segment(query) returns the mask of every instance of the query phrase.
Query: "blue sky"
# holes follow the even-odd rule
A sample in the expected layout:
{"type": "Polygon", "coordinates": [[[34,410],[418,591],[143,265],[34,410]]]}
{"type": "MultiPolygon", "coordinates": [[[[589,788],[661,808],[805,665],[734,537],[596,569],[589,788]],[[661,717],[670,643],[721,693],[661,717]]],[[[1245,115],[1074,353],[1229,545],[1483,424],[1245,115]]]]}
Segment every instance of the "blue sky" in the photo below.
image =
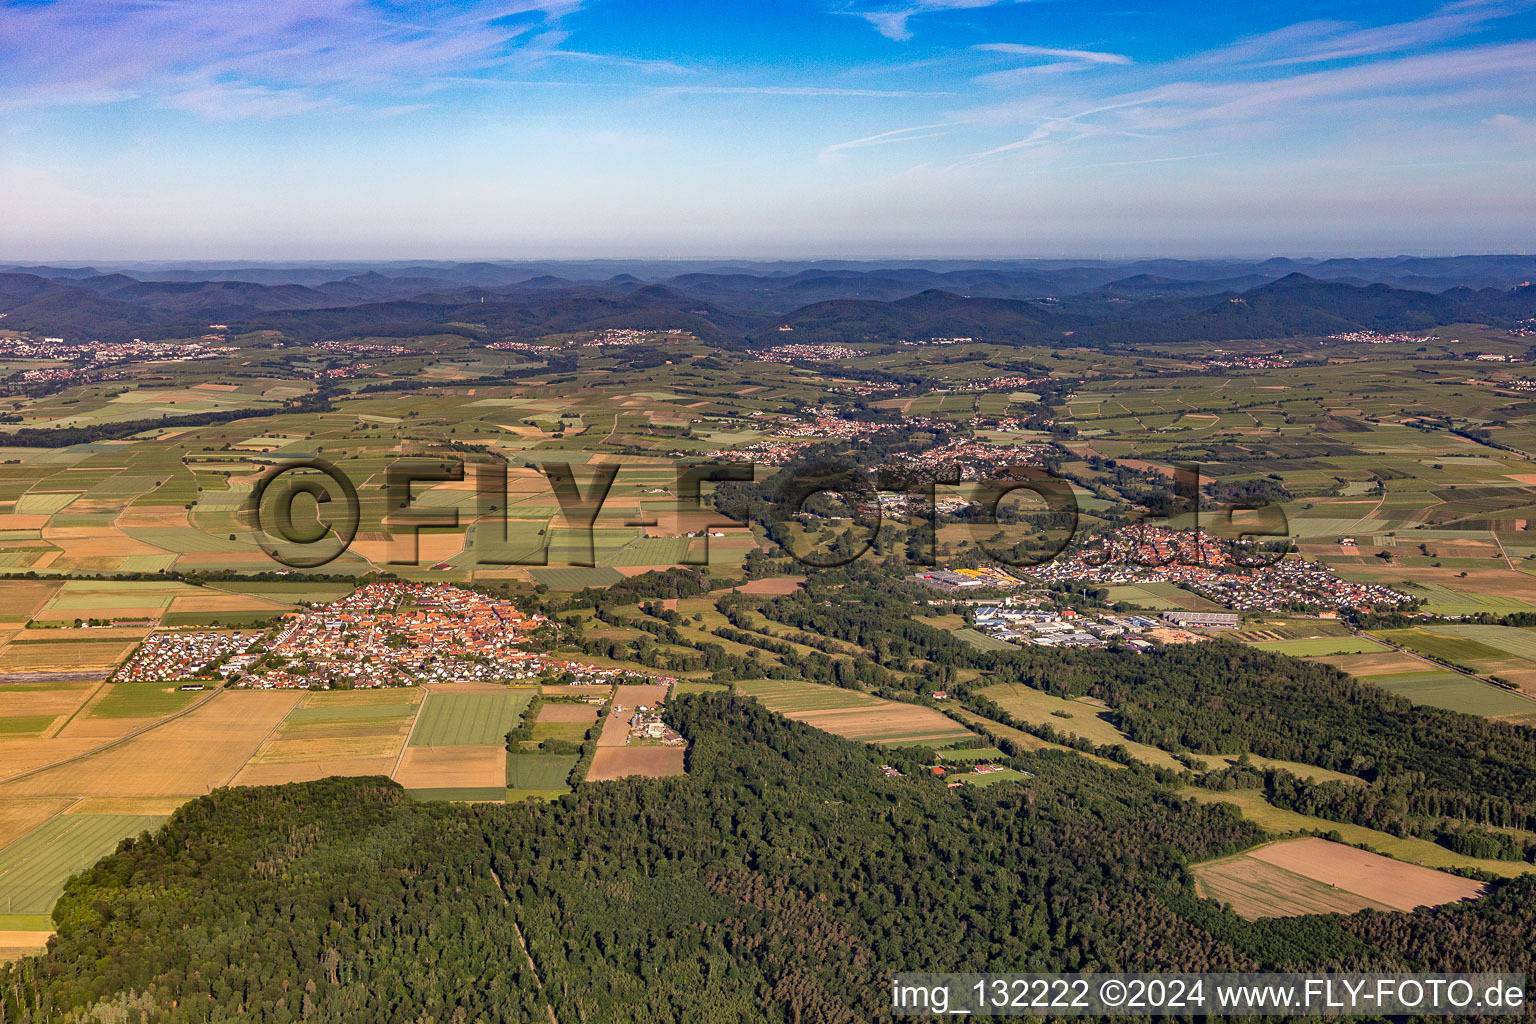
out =
{"type": "Polygon", "coordinates": [[[784,0],[755,4],[601,0],[0,0],[0,260],[628,256],[976,256],[1531,251],[1536,234],[1536,3],[1106,3],[1066,0],[784,0]]]}

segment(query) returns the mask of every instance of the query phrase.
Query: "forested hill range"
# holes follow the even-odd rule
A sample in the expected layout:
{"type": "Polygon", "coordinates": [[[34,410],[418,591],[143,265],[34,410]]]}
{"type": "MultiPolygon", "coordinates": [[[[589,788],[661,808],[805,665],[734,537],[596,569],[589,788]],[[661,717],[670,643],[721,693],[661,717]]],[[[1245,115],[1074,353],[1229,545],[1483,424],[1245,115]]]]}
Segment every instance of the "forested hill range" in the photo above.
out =
{"type": "Polygon", "coordinates": [[[1233,260],[856,262],[683,264],[654,262],[458,263],[147,268],[0,266],[0,327],[80,340],[196,338],[218,322],[238,333],[273,329],[300,341],[350,334],[409,336],[444,331],[487,340],[614,327],[684,330],[721,345],[917,340],[958,336],[1005,344],[1050,344],[1071,336],[1073,346],[1114,346],[1147,341],[1286,337],[1368,331],[1411,331],[1467,321],[1508,326],[1536,317],[1536,256],[1237,261],[1233,260]]]}

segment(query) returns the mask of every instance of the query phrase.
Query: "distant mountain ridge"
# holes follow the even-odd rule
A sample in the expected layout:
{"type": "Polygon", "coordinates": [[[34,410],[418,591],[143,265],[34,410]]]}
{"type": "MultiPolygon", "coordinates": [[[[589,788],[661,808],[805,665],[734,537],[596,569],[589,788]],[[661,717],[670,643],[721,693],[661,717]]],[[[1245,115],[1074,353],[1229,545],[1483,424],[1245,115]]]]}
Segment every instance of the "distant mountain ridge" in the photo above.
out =
{"type": "Polygon", "coordinates": [[[305,340],[365,333],[429,333],[453,323],[499,337],[618,327],[689,330],[720,344],[779,344],[793,331],[793,341],[877,341],[960,336],[1004,343],[1117,345],[1156,342],[1328,334],[1354,330],[1417,330],[1463,321],[1506,324],[1536,316],[1536,255],[1327,260],[937,261],[694,264],[630,261],[339,264],[332,266],[0,267],[0,308],[6,327],[75,338],[196,336],[214,321],[243,329],[272,328],[305,340]]]}

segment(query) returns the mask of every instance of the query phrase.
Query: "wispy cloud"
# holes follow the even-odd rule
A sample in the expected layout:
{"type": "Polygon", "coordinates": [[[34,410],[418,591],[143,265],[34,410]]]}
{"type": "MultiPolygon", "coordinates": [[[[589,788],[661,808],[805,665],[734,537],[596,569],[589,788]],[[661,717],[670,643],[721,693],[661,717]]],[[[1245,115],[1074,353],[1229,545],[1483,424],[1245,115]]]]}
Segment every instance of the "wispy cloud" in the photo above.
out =
{"type": "Polygon", "coordinates": [[[1132,64],[1131,58],[1121,54],[1088,50],[1055,48],[1013,43],[989,43],[976,45],[975,50],[1021,56],[1056,58],[1091,64],[1132,64]]]}
{"type": "Polygon", "coordinates": [[[916,16],[938,12],[981,9],[1005,3],[1023,2],[1021,0],[909,0],[905,2],[869,7],[858,6],[845,9],[847,13],[857,16],[872,24],[880,34],[895,41],[904,41],[912,38],[913,34],[908,25],[909,20],[916,16]]]}
{"type": "Polygon", "coordinates": [[[428,0],[417,4],[388,0],[49,0],[39,3],[0,2],[0,101],[8,103],[90,103],[145,97],[210,116],[281,116],[335,103],[339,94],[383,94],[442,75],[483,74],[523,59],[595,59],[595,55],[563,52],[548,29],[560,17],[577,9],[580,0],[428,0]]]}
{"type": "Polygon", "coordinates": [[[1522,119],[1509,114],[1500,113],[1485,119],[1484,124],[1502,135],[1511,137],[1523,143],[1536,143],[1536,118],[1522,119]]]}
{"type": "MultiPolygon", "coordinates": [[[[870,146],[919,141],[943,133],[990,143],[944,160],[950,167],[1102,139],[1182,139],[1206,152],[1204,133],[1240,134],[1245,140],[1327,131],[1329,123],[1358,125],[1371,120],[1411,122],[1427,113],[1471,109],[1505,96],[1536,96],[1536,40],[1471,44],[1458,39],[1516,6],[1475,1],[1448,6],[1416,21],[1365,28],[1337,23],[1308,22],[1200,53],[1146,66],[1116,52],[1004,43],[980,44],[974,50],[1033,60],[1022,67],[979,75],[973,80],[1017,95],[1001,102],[954,111],[947,120],[888,130],[823,148],[823,159],[870,146]],[[1110,78],[1073,78],[1078,87],[1043,90],[1040,74],[1099,67],[1110,78]],[[996,140],[996,135],[1018,125],[1028,129],[1013,139],[996,140]],[[1031,75],[1031,88],[1017,88],[1031,75]]],[[[1520,138],[1523,121],[1507,114],[1487,119],[1486,125],[1520,138]]]]}
{"type": "Polygon", "coordinates": [[[977,51],[1024,59],[1024,63],[1012,68],[985,73],[974,77],[976,83],[992,87],[1006,87],[1032,77],[1116,66],[1125,66],[1134,63],[1130,57],[1119,53],[1080,49],[1057,48],[1015,43],[987,43],[972,47],[977,51]]]}
{"type": "Polygon", "coordinates": [[[751,95],[793,97],[892,98],[936,97],[949,96],[954,93],[939,91],[889,90],[884,89],[816,86],[737,86],[700,84],[663,87],[660,91],[665,94],[687,95],[751,95]]]}
{"type": "Polygon", "coordinates": [[[1376,26],[1363,26],[1337,21],[1308,21],[1240,40],[1230,46],[1211,51],[1200,58],[1203,63],[1246,64],[1262,67],[1310,64],[1403,53],[1466,36],[1497,20],[1531,8],[1530,0],[1463,0],[1443,7],[1422,18],[1376,26]]]}
{"type": "Polygon", "coordinates": [[[820,154],[821,159],[826,160],[834,159],[852,150],[917,140],[950,133],[957,127],[953,122],[943,122],[935,124],[896,129],[827,146],[820,154]]]}

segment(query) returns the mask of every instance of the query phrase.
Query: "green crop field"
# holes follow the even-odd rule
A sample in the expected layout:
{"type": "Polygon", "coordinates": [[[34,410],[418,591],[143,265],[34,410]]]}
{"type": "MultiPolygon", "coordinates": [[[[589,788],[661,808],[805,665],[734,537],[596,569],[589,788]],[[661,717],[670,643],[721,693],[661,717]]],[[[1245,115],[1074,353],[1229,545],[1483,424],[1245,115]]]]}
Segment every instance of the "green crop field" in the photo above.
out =
{"type": "Polygon", "coordinates": [[[97,718],[147,718],[160,717],[176,712],[207,695],[207,691],[184,691],[173,688],[167,689],[164,684],[144,682],[111,683],[109,692],[90,708],[89,716],[97,718]]]}
{"type": "Polygon", "coordinates": [[[1461,624],[1436,624],[1433,628],[1435,632],[1476,642],[1520,658],[1536,661],[1536,629],[1491,625],[1461,624]]]}
{"type": "Polygon", "coordinates": [[[19,716],[0,718],[0,736],[10,736],[14,737],[39,734],[56,720],[56,715],[42,715],[40,716],[19,716]]]}
{"type": "Polygon", "coordinates": [[[783,713],[879,706],[882,702],[878,698],[850,690],[814,683],[784,680],[754,680],[735,683],[737,689],[745,695],[755,697],[772,709],[783,713]]]}
{"type": "Polygon", "coordinates": [[[1106,588],[1109,602],[1117,604],[1122,603],[1152,610],[1169,610],[1180,609],[1182,605],[1166,596],[1153,592],[1150,585],[1141,585],[1131,584],[1110,586],[1106,588]]]}
{"type": "Polygon", "coordinates": [[[410,746],[437,746],[502,745],[508,732],[515,728],[531,699],[528,693],[486,694],[431,694],[427,697],[409,741],[410,746]]]}
{"type": "Polygon", "coordinates": [[[959,780],[973,786],[986,787],[1005,782],[1023,782],[1028,777],[1021,772],[1010,768],[1005,768],[1000,771],[983,774],[967,774],[956,776],[959,780]]]}
{"type": "Polygon", "coordinates": [[[1536,701],[1454,672],[1424,672],[1370,677],[1369,682],[1413,702],[1479,716],[1523,716],[1522,720],[1536,721],[1536,701]]]}
{"type": "Polygon", "coordinates": [[[505,802],[507,794],[505,789],[497,787],[464,787],[460,788],[437,788],[407,789],[406,793],[409,798],[421,802],[439,801],[462,802],[505,802]]]}
{"type": "Polygon", "coordinates": [[[952,635],[974,648],[981,651],[1014,651],[1018,649],[1016,645],[980,632],[971,628],[962,628],[953,631],[952,635]]]}
{"type": "Polygon", "coordinates": [[[1536,611],[1536,604],[1511,595],[1492,592],[1472,593],[1452,589],[1439,584],[1416,581],[1414,586],[1404,591],[1423,600],[1425,610],[1437,615],[1474,615],[1486,612],[1497,615],[1526,611],[1536,611]]]}
{"type": "Polygon", "coordinates": [[[114,849],[122,839],[156,828],[165,820],[164,816],[144,815],[81,814],[56,816],[0,851],[0,914],[49,914],[61,893],[66,880],[114,849]]]}
{"type": "MultiPolygon", "coordinates": [[[[605,567],[591,568],[575,567],[565,568],[536,568],[530,570],[531,575],[539,582],[556,591],[575,591],[590,587],[608,587],[621,580],[623,576],[613,568],[605,567]]],[[[551,561],[557,560],[551,553],[551,561]]]]}
{"type": "Polygon", "coordinates": [[[605,565],[616,567],[639,566],[668,566],[682,564],[689,547],[690,539],[685,537],[669,538],[647,538],[638,539],[606,558],[605,565]]]}
{"type": "Polygon", "coordinates": [[[81,492],[28,492],[17,499],[15,510],[18,514],[35,515],[50,515],[60,512],[81,496],[81,492]]]}
{"type": "Polygon", "coordinates": [[[1385,645],[1363,637],[1343,636],[1261,642],[1251,645],[1261,650],[1289,655],[1295,657],[1326,656],[1330,655],[1372,653],[1388,650],[1385,645]]]}
{"type": "Polygon", "coordinates": [[[1502,658],[1505,652],[1470,638],[1445,635],[1422,628],[1412,628],[1375,631],[1375,635],[1387,641],[1444,661],[1461,664],[1482,660],[1502,658]]]}
{"type": "Polygon", "coordinates": [[[1004,752],[994,747],[981,747],[979,748],[959,748],[943,750],[939,752],[941,758],[945,761],[980,761],[1000,759],[1006,756],[1004,752]]]}
{"type": "Polygon", "coordinates": [[[565,789],[568,778],[578,759],[577,755],[568,755],[509,753],[507,757],[506,778],[507,786],[512,789],[523,790],[552,791],[565,789]]]}
{"type": "Polygon", "coordinates": [[[535,722],[532,731],[532,742],[536,744],[547,739],[563,740],[569,742],[581,742],[591,727],[589,724],[577,722],[535,722]]]}

